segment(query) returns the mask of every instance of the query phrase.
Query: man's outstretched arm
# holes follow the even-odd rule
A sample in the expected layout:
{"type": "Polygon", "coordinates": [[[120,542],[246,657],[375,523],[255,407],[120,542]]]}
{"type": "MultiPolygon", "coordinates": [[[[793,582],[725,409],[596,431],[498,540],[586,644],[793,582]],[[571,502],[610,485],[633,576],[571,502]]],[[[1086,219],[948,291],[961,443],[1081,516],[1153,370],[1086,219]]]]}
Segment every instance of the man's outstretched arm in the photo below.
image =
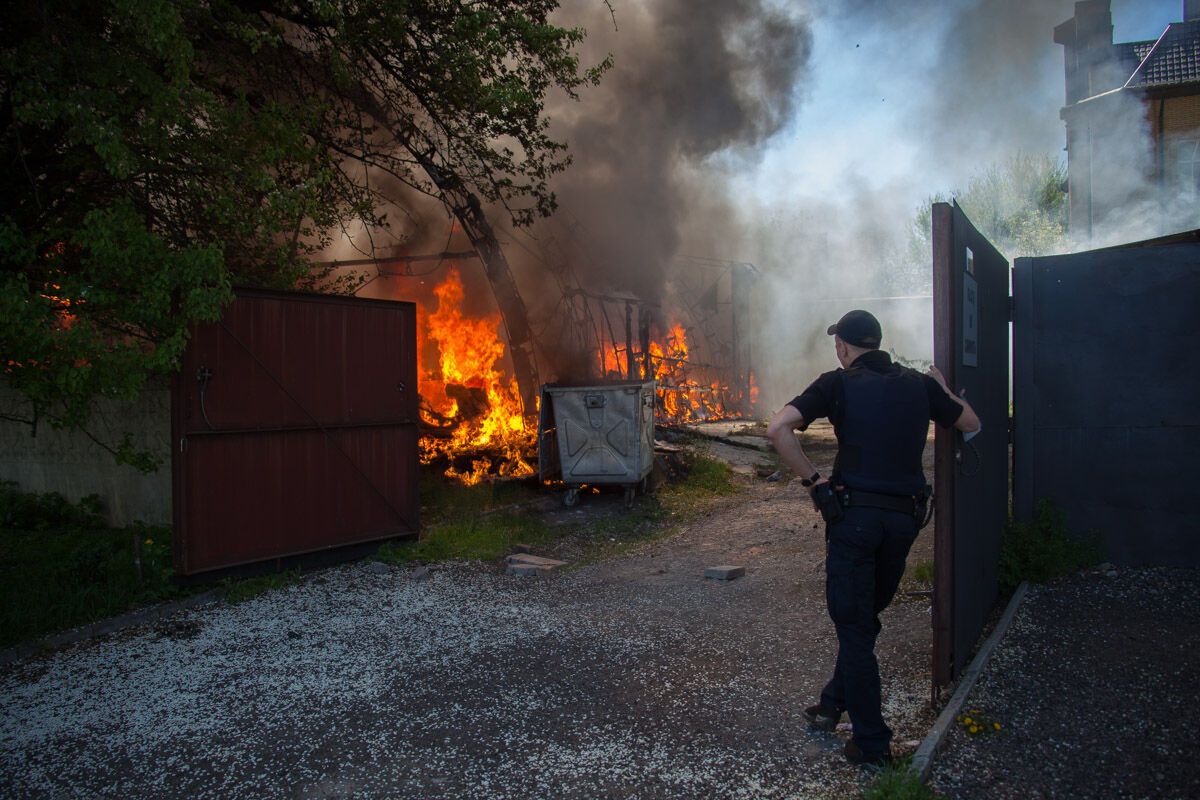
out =
{"type": "Polygon", "coordinates": [[[817,469],[803,451],[794,429],[804,424],[803,414],[792,405],[785,405],[782,409],[774,414],[768,425],[767,436],[773,444],[782,461],[798,476],[805,479],[816,473],[817,469]]]}

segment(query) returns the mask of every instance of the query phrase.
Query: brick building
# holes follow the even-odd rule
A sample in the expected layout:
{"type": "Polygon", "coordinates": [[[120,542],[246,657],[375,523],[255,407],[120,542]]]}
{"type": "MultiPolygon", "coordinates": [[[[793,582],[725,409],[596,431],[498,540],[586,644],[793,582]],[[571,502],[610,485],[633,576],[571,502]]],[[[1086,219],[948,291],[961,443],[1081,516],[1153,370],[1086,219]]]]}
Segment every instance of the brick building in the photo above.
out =
{"type": "Polygon", "coordinates": [[[1114,43],[1110,0],[1085,0],[1075,4],[1075,15],[1055,28],[1053,41],[1064,46],[1066,103],[1060,115],[1066,124],[1070,230],[1077,239],[1090,240],[1101,226],[1119,224],[1124,216],[1135,212],[1156,217],[1162,228],[1195,227],[1196,208],[1200,208],[1200,0],[1183,0],[1183,21],[1170,24],[1156,40],[1114,43]]]}

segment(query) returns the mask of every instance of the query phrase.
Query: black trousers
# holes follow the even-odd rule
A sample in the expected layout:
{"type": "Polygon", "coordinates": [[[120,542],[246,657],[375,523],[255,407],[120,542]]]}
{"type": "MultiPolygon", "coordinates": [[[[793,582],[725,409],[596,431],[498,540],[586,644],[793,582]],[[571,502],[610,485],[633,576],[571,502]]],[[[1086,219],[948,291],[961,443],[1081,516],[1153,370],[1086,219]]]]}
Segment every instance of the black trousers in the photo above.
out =
{"type": "Polygon", "coordinates": [[[827,526],[826,587],[827,607],[836,630],[839,646],[834,675],[821,693],[821,705],[830,710],[848,712],[853,728],[853,738],[865,754],[874,755],[889,750],[892,733],[882,718],[880,676],[874,651],[876,639],[881,627],[878,615],[893,599],[904,571],[907,556],[918,532],[917,523],[910,514],[863,507],[850,507],[839,522],[827,526]]]}

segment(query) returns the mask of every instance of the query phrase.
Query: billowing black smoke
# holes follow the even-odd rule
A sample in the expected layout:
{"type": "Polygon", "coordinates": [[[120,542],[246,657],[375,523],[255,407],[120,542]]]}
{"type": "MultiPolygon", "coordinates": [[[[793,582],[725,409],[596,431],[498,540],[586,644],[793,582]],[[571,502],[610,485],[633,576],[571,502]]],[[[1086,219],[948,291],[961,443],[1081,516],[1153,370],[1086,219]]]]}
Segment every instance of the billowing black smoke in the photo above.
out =
{"type": "MultiPolygon", "coordinates": [[[[797,84],[811,52],[811,35],[806,18],[789,15],[764,0],[615,2],[616,30],[606,7],[596,0],[579,0],[564,7],[564,22],[588,28],[586,56],[594,61],[611,51],[615,63],[600,87],[587,90],[580,104],[566,103],[554,110],[556,134],[568,141],[575,162],[555,185],[563,217],[578,222],[591,258],[575,265],[585,282],[597,288],[630,293],[649,301],[659,301],[671,261],[680,251],[683,226],[698,208],[712,213],[728,200],[715,195],[721,183],[715,181],[699,191],[687,175],[714,156],[746,158],[790,120],[797,100],[797,84]]],[[[736,220],[717,211],[699,225],[713,241],[720,240],[722,226],[734,227],[736,220]]]]}

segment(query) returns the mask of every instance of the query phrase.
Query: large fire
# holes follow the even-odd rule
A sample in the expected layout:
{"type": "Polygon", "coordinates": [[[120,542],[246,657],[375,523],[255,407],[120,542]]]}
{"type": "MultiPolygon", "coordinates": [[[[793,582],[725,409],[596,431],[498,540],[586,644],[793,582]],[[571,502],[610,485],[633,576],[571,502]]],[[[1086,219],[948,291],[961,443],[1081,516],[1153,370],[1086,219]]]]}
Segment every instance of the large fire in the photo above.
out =
{"type": "Polygon", "coordinates": [[[534,471],[527,458],[535,437],[535,422],[525,417],[515,379],[507,378],[498,366],[506,350],[498,335],[499,316],[468,320],[462,313],[463,285],[458,270],[451,270],[445,281],[436,288],[437,309],[422,316],[418,327],[419,389],[426,432],[421,441],[421,461],[428,464],[442,455],[452,460],[446,474],[473,485],[489,475],[520,477],[531,475],[534,471]],[[438,355],[436,366],[423,363],[429,340],[436,344],[438,355]],[[454,459],[470,458],[470,468],[455,468],[454,459]]]}
{"type": "MultiPolygon", "coordinates": [[[[419,385],[423,434],[420,447],[422,464],[445,460],[449,465],[445,474],[471,485],[493,476],[518,477],[532,475],[536,433],[536,409],[523,410],[517,383],[503,368],[506,347],[499,335],[500,315],[470,318],[463,314],[464,286],[456,268],[435,289],[436,309],[421,309],[418,320],[419,385]]],[[[663,337],[649,341],[649,368],[657,384],[656,416],[660,424],[680,424],[731,417],[745,400],[756,401],[757,386],[751,374],[748,399],[740,397],[719,380],[701,380],[694,376],[711,373],[689,360],[688,332],[682,324],[673,323],[663,337]]],[[[646,355],[621,344],[596,352],[595,370],[599,381],[624,380],[629,374],[628,360],[632,355],[635,371],[640,376],[646,355]]]]}
{"type": "MultiPolygon", "coordinates": [[[[648,347],[652,372],[657,384],[657,420],[664,424],[681,424],[732,417],[729,386],[719,381],[704,382],[689,375],[697,370],[689,360],[689,347],[687,331],[683,325],[677,322],[672,324],[661,341],[651,340],[648,347]]],[[[626,348],[620,347],[615,352],[597,356],[597,362],[608,379],[621,379],[628,374],[626,348]],[[610,357],[615,363],[615,368],[607,369],[610,357]]],[[[634,353],[635,369],[639,363],[639,355],[634,353]]]]}

